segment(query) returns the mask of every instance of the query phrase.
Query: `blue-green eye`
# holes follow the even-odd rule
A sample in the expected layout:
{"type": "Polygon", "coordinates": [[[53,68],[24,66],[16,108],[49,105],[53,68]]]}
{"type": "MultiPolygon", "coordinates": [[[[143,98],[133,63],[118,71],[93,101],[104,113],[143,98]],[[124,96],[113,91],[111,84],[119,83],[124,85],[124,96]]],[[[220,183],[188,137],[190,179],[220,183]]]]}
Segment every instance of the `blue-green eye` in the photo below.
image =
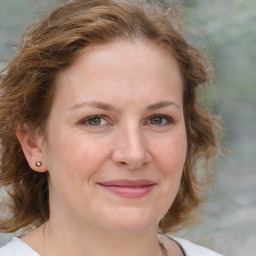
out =
{"type": "Polygon", "coordinates": [[[101,116],[92,116],[88,117],[84,119],[80,122],[80,124],[90,126],[103,126],[107,124],[107,121],[101,116]]]}

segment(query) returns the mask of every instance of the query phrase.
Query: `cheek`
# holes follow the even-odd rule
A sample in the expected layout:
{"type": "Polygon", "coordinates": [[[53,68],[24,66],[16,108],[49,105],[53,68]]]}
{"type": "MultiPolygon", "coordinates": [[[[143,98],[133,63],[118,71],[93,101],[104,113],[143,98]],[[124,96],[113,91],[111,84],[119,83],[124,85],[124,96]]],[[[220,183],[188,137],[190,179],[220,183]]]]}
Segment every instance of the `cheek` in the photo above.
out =
{"type": "Polygon", "coordinates": [[[185,137],[183,133],[179,136],[171,137],[163,141],[162,142],[157,151],[157,155],[158,159],[157,160],[158,170],[161,172],[163,189],[162,192],[162,197],[165,198],[163,203],[166,207],[165,210],[167,211],[173,202],[176,195],[179,189],[185,161],[186,157],[187,145],[186,135],[185,137]]]}
{"type": "Polygon", "coordinates": [[[164,216],[173,203],[179,189],[183,170],[184,165],[186,157],[187,146],[187,142],[185,133],[182,133],[178,136],[169,136],[161,141],[155,149],[155,162],[158,171],[161,176],[161,187],[160,194],[158,198],[159,202],[159,212],[162,214],[161,217],[165,217],[164,216]]]}
{"type": "Polygon", "coordinates": [[[186,133],[180,133],[179,136],[171,136],[164,139],[157,146],[155,150],[155,156],[158,160],[156,161],[163,167],[161,168],[165,173],[167,175],[172,175],[176,174],[181,175],[185,161],[186,157],[187,147],[186,133]]]}
{"type": "Polygon", "coordinates": [[[57,138],[51,140],[51,146],[49,149],[48,155],[51,160],[49,163],[49,171],[51,176],[51,172],[56,173],[63,182],[68,179],[72,179],[74,183],[82,183],[85,179],[89,179],[100,167],[102,163],[107,157],[107,151],[108,147],[104,144],[103,140],[101,143],[95,143],[95,140],[83,134],[75,134],[68,136],[60,136],[57,138]]]}
{"type": "MultiPolygon", "coordinates": [[[[105,152],[103,151],[106,147],[101,148],[102,152],[100,152],[99,143],[94,143],[80,135],[74,136],[73,135],[63,138],[63,137],[52,139],[51,144],[47,152],[49,164],[49,169],[51,198],[55,200],[68,201],[70,204],[74,201],[84,200],[84,193],[89,197],[91,196],[91,188],[93,184],[93,178],[96,172],[99,170],[102,163],[105,152]],[[76,199],[74,199],[74,195],[76,195],[76,199]]],[[[84,204],[88,203],[85,199],[84,204]]]]}

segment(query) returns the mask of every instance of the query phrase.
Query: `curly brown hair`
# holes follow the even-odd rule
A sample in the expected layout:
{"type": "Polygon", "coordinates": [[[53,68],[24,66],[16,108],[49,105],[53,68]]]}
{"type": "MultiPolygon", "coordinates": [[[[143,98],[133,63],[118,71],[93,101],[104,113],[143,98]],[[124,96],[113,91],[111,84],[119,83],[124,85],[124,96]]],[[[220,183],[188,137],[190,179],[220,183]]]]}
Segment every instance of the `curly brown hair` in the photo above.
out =
{"type": "MultiPolygon", "coordinates": [[[[24,123],[28,125],[28,129],[45,131],[48,116],[54,97],[56,76],[61,70],[71,64],[82,51],[88,46],[108,43],[118,38],[122,38],[126,40],[148,40],[168,50],[177,61],[182,75],[184,87],[184,111],[188,143],[186,159],[179,191],[174,202],[160,224],[163,232],[173,231],[184,227],[193,220],[200,206],[203,201],[206,181],[202,182],[198,174],[198,162],[205,163],[219,154],[220,148],[218,133],[221,127],[220,120],[198,104],[198,89],[210,84],[212,79],[211,68],[207,58],[185,40],[178,25],[179,13],[177,7],[166,8],[153,1],[111,0],[77,0],[69,1],[58,7],[50,14],[37,23],[29,27],[23,35],[21,44],[17,53],[1,73],[0,109],[1,171],[0,177],[1,185],[5,187],[13,202],[11,211],[13,215],[10,219],[1,222],[0,229],[5,232],[12,232],[24,227],[34,225],[38,226],[49,219],[49,205],[48,174],[35,172],[30,167],[24,155],[16,136],[17,127],[24,123]]],[[[209,177],[209,168],[204,168],[205,177],[209,177]]]]}

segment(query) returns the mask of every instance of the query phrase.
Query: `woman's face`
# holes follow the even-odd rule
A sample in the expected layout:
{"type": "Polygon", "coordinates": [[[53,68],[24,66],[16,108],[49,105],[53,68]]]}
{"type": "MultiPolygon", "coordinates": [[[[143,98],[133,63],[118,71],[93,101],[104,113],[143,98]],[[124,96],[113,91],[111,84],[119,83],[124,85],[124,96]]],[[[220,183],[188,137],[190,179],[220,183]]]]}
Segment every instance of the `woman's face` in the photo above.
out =
{"type": "Polygon", "coordinates": [[[57,81],[57,91],[48,122],[46,143],[43,149],[43,161],[49,172],[50,203],[51,219],[58,218],[63,221],[77,223],[99,230],[106,230],[114,232],[130,232],[146,230],[150,228],[157,228],[160,220],[165,214],[173,202],[179,188],[187,147],[186,133],[183,112],[183,95],[181,74],[175,61],[169,53],[150,42],[129,42],[120,40],[112,43],[88,49],[76,59],[74,63],[59,74],[57,81]]]}

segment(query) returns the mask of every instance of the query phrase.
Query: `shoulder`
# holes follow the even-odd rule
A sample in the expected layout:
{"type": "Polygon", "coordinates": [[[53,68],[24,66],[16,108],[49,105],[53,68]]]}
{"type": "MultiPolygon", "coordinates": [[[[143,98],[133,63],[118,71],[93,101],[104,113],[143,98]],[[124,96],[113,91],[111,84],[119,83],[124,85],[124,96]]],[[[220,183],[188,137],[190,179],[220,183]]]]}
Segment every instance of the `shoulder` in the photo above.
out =
{"type": "Polygon", "coordinates": [[[204,247],[194,244],[187,240],[175,237],[170,236],[169,238],[177,242],[181,248],[182,248],[185,253],[186,256],[222,256],[222,255],[215,252],[204,247]]]}
{"type": "Polygon", "coordinates": [[[41,256],[33,250],[25,243],[21,240],[17,238],[14,237],[11,242],[8,243],[4,246],[0,248],[0,255],[3,256],[41,256]]]}

